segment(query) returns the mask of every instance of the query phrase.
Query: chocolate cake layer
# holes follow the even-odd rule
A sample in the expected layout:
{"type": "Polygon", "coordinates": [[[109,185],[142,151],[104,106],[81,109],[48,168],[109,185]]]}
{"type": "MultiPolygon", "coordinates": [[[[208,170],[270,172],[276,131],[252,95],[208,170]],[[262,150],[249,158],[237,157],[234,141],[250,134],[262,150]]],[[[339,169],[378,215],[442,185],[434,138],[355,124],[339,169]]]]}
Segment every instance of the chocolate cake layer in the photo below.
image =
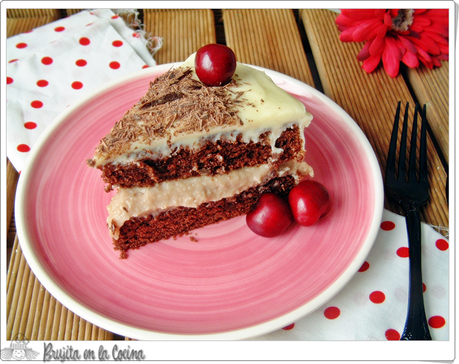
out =
{"type": "Polygon", "coordinates": [[[275,166],[292,159],[301,160],[304,156],[302,152],[302,141],[298,125],[294,125],[285,130],[277,140],[274,146],[283,150],[280,154],[273,156],[271,147],[267,137],[270,132],[263,133],[258,142],[244,143],[240,134],[235,141],[222,140],[209,141],[200,149],[182,148],[173,152],[171,156],[163,159],[146,159],[125,164],[107,164],[100,167],[107,191],[119,187],[125,188],[134,187],[148,187],[164,181],[205,175],[223,174],[239,168],[253,166],[265,163],[271,157],[275,166]]]}
{"type": "Polygon", "coordinates": [[[117,240],[113,240],[114,248],[120,251],[120,258],[127,258],[127,250],[132,249],[137,249],[149,243],[155,242],[175,236],[180,236],[192,230],[245,214],[255,205],[262,193],[271,192],[286,197],[288,193],[295,185],[295,179],[291,176],[286,176],[273,179],[264,185],[251,188],[239,194],[229,198],[225,198],[218,201],[204,203],[196,208],[182,207],[174,208],[163,212],[156,216],[136,217],[132,218],[124,223],[120,230],[120,235],[117,240]]]}

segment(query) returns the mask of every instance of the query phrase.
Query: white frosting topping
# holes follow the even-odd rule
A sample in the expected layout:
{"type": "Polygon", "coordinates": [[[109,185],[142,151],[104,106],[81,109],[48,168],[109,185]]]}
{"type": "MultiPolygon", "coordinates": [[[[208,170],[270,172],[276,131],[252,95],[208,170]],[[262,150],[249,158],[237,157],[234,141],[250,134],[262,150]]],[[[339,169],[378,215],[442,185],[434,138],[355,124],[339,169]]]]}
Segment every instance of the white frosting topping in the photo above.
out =
{"type": "Polygon", "coordinates": [[[298,180],[307,175],[313,175],[312,168],[304,162],[289,161],[281,166],[278,171],[274,171],[266,164],[258,166],[242,168],[222,175],[194,177],[181,180],[166,181],[151,187],[119,188],[117,193],[112,199],[107,208],[109,214],[107,221],[111,235],[117,240],[119,233],[119,228],[132,217],[137,217],[153,215],[154,216],[165,210],[181,206],[195,208],[205,202],[216,201],[236,195],[250,188],[258,185],[275,176],[281,177],[290,174],[298,180]]]}
{"type": "MultiPolygon", "coordinates": [[[[288,93],[276,85],[266,73],[253,68],[244,64],[237,63],[235,76],[239,81],[238,86],[230,88],[234,93],[234,99],[238,93],[242,91],[244,100],[245,98],[250,106],[239,107],[238,115],[244,124],[239,130],[249,131],[255,129],[270,129],[290,123],[300,123],[303,127],[307,127],[310,123],[312,116],[305,109],[304,104],[288,93]]],[[[195,54],[192,54],[181,66],[193,68],[193,78],[198,79],[194,70],[195,54]]]]}
{"type": "MultiPolygon", "coordinates": [[[[210,133],[204,130],[190,134],[178,133],[167,143],[165,138],[160,138],[152,141],[148,144],[138,141],[132,141],[129,152],[109,158],[95,155],[93,160],[95,168],[104,163],[126,163],[145,158],[163,158],[169,156],[176,147],[183,147],[198,148],[208,139],[217,140],[223,137],[231,141],[241,133],[246,144],[251,141],[257,142],[260,135],[267,131],[271,131],[270,140],[273,153],[282,152],[275,147],[275,142],[283,131],[294,124],[298,124],[301,130],[308,126],[312,119],[312,115],[307,112],[303,103],[279,87],[263,72],[238,62],[235,74],[238,85],[230,88],[233,93],[229,93],[234,100],[243,91],[242,97],[246,101],[241,105],[236,105],[238,116],[243,121],[243,126],[218,126],[212,129],[210,133]]],[[[195,53],[178,67],[191,68],[193,78],[198,79],[194,70],[195,53]]],[[[303,137],[303,133],[299,134],[303,137]]]]}

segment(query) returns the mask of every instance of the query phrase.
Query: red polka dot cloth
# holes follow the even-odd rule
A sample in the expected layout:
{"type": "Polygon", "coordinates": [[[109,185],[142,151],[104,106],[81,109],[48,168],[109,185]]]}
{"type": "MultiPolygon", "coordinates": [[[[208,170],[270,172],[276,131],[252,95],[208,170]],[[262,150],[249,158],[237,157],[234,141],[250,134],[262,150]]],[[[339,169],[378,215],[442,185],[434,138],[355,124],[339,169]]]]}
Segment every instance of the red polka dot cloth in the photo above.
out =
{"type": "Polygon", "coordinates": [[[7,156],[17,170],[21,171],[32,147],[47,126],[70,104],[107,82],[134,71],[156,65],[150,45],[152,41],[151,37],[145,37],[145,32],[133,30],[122,18],[109,9],[98,9],[89,11],[83,11],[71,16],[37,28],[30,32],[17,35],[7,39],[6,53],[7,65],[6,85],[7,137],[7,156]]]}
{"type": "MultiPolygon", "coordinates": [[[[371,251],[359,270],[347,285],[333,298],[311,314],[276,331],[251,340],[360,340],[364,341],[375,340],[399,340],[403,331],[406,319],[408,300],[409,258],[405,218],[385,210],[379,233],[371,251]]],[[[433,340],[449,340],[450,323],[449,318],[449,243],[447,239],[431,227],[422,222],[422,262],[425,309],[431,335],[433,340]]]]}

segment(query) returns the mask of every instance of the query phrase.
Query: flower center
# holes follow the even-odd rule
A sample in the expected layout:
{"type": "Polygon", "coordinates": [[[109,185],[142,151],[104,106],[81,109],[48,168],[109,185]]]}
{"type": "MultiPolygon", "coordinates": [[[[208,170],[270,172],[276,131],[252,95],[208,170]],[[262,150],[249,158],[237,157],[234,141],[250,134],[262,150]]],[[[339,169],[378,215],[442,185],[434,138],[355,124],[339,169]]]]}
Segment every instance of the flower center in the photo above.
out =
{"type": "Polygon", "coordinates": [[[413,23],[414,17],[414,9],[399,9],[397,15],[397,16],[392,19],[392,25],[391,29],[397,31],[403,32],[408,30],[410,25],[413,23]]]}

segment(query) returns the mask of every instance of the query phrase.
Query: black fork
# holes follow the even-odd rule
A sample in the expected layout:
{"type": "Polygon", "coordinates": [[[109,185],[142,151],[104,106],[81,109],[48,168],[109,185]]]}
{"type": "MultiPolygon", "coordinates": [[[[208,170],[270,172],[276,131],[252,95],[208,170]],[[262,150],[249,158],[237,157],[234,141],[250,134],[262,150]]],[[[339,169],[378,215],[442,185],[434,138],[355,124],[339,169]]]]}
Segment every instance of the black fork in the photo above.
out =
{"type": "Polygon", "coordinates": [[[396,154],[401,102],[397,107],[389,150],[385,178],[385,186],[386,196],[391,200],[401,205],[406,213],[406,223],[408,232],[410,277],[409,290],[409,300],[407,318],[401,340],[431,340],[430,334],[426,317],[423,298],[423,288],[421,264],[421,227],[419,207],[427,202],[429,195],[428,190],[429,186],[427,172],[426,106],[421,110],[416,104],[411,135],[411,145],[409,155],[408,171],[406,167],[407,137],[409,103],[406,104],[400,147],[398,169],[396,165],[396,154]],[[416,158],[417,130],[418,114],[421,114],[422,120],[419,153],[419,159],[416,158]]]}

